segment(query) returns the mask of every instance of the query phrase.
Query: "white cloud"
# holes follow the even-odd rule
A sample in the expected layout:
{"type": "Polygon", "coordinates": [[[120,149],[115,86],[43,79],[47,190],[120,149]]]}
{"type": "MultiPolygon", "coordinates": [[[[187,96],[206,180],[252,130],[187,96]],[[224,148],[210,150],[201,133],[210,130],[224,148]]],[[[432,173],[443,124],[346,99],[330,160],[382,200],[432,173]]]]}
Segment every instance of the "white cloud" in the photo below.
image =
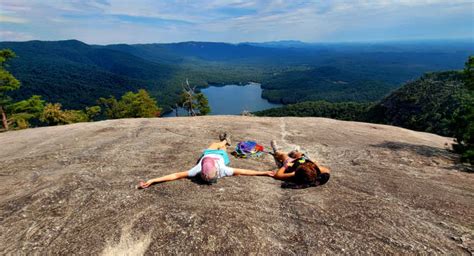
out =
{"type": "Polygon", "coordinates": [[[42,38],[56,39],[73,38],[92,43],[137,42],[149,42],[195,40],[216,41],[263,41],[285,39],[296,39],[310,41],[326,41],[394,38],[407,39],[415,33],[427,37],[442,37],[447,34],[454,35],[449,28],[450,24],[457,26],[458,36],[474,37],[472,29],[473,10],[473,2],[460,0],[335,0],[331,1],[279,0],[193,0],[138,0],[132,1],[118,0],[0,0],[0,23],[9,25],[3,29],[42,38]],[[466,20],[471,20],[471,31],[468,23],[459,30],[459,24],[466,20]],[[444,24],[442,29],[438,24],[444,24]]]}
{"type": "Polygon", "coordinates": [[[0,40],[3,41],[23,41],[32,40],[33,38],[32,36],[25,33],[21,33],[12,31],[1,31],[0,29],[0,40]]]}
{"type": "Polygon", "coordinates": [[[18,24],[27,23],[28,21],[28,20],[23,18],[15,17],[8,16],[0,14],[0,23],[20,23],[18,24]]]}

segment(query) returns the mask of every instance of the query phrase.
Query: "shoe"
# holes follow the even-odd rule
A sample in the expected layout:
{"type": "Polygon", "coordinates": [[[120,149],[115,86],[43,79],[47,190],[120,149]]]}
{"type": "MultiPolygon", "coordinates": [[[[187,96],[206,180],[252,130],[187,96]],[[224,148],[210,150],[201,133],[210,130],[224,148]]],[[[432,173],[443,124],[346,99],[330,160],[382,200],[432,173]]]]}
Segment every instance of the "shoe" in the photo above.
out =
{"type": "Polygon", "coordinates": [[[270,144],[271,144],[271,148],[273,149],[273,153],[276,153],[278,150],[278,146],[275,140],[272,140],[270,144]]]}
{"type": "Polygon", "coordinates": [[[227,140],[226,141],[226,145],[228,146],[232,145],[231,144],[230,134],[228,134],[225,132],[219,135],[220,142],[221,141],[227,140]]]}

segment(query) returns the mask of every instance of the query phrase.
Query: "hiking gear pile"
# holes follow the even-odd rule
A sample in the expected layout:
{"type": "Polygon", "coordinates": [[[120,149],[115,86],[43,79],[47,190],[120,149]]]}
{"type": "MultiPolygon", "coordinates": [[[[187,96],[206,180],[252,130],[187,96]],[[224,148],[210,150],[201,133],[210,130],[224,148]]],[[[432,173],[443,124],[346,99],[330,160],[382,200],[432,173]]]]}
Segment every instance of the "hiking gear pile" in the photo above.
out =
{"type": "Polygon", "coordinates": [[[258,157],[262,156],[265,152],[264,151],[264,147],[256,142],[254,141],[242,141],[237,144],[237,145],[234,152],[230,153],[234,156],[240,158],[251,158],[258,157]]]}

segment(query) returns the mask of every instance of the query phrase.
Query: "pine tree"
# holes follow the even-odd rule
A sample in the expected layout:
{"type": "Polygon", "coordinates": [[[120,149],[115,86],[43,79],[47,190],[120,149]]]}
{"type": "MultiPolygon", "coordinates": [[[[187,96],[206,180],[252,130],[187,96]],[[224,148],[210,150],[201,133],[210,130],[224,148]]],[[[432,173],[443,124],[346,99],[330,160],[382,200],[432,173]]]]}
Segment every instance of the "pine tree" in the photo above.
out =
{"type": "MultiPolygon", "coordinates": [[[[11,104],[7,107],[8,113],[10,113],[10,117],[8,119],[8,125],[12,124],[16,128],[24,129],[30,127],[30,119],[38,119],[42,113],[44,109],[44,103],[45,101],[41,99],[41,96],[33,95],[32,97],[26,100],[19,101],[11,104]]],[[[36,124],[39,122],[34,120],[36,124]]]]}
{"type": "Polygon", "coordinates": [[[105,114],[108,119],[129,118],[152,117],[156,117],[160,116],[161,110],[157,105],[156,100],[152,98],[146,90],[140,89],[137,93],[129,92],[125,93],[119,100],[112,96],[109,98],[101,98],[98,100],[98,104],[103,106],[105,114]]]}
{"type": "Polygon", "coordinates": [[[16,57],[15,53],[9,49],[0,50],[0,112],[2,119],[2,126],[5,130],[9,129],[7,116],[5,111],[7,105],[11,103],[11,99],[6,93],[9,91],[16,90],[20,87],[20,83],[11,73],[6,70],[6,62],[12,58],[16,57]]]}
{"type": "MultiPolygon", "coordinates": [[[[202,93],[196,93],[196,87],[191,87],[187,79],[186,78],[186,83],[183,87],[183,91],[181,95],[180,94],[180,99],[177,105],[181,106],[183,108],[187,111],[189,116],[206,115],[210,113],[211,111],[208,101],[207,97],[202,93]]],[[[178,109],[175,110],[178,111],[178,109]]]]}
{"type": "Polygon", "coordinates": [[[461,96],[461,100],[462,104],[458,110],[455,116],[454,120],[455,132],[455,136],[457,144],[453,148],[458,152],[462,154],[462,161],[469,162],[470,164],[474,164],[474,56],[470,56],[465,66],[464,73],[464,84],[468,92],[461,96]]]}
{"type": "Polygon", "coordinates": [[[39,117],[39,120],[49,125],[60,125],[76,123],[81,122],[88,122],[89,118],[86,112],[81,110],[62,110],[62,105],[59,103],[49,103],[44,107],[43,111],[39,117]]]}

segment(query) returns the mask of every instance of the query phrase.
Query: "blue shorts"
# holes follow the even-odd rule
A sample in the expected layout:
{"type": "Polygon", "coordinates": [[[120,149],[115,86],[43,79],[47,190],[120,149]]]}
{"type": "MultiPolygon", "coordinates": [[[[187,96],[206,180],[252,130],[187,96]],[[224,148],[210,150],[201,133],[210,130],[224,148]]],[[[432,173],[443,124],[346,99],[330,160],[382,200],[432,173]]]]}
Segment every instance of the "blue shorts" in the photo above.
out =
{"type": "Polygon", "coordinates": [[[219,150],[207,149],[203,152],[203,157],[204,155],[213,154],[217,154],[222,156],[224,160],[225,165],[228,165],[230,162],[230,160],[226,151],[222,150],[219,150]]]}

